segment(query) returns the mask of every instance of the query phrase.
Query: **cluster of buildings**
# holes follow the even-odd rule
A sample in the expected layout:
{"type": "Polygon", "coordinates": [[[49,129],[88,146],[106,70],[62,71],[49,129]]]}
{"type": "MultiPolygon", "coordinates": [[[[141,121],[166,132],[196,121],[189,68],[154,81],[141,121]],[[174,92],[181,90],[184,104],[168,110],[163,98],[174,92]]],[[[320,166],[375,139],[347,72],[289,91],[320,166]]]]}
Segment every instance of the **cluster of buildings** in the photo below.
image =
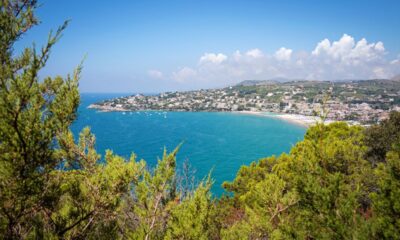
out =
{"type": "Polygon", "coordinates": [[[320,84],[304,84],[293,82],[295,83],[289,83],[260,86],[238,86],[219,89],[215,89],[181,92],[171,92],[148,96],[140,94],[108,100],[100,103],[92,104],[89,108],[94,108],[104,111],[138,111],[151,110],[174,111],[244,111],[265,112],[286,113],[313,116],[317,115],[325,117],[330,120],[336,120],[355,121],[363,123],[371,123],[380,121],[388,117],[390,111],[395,110],[400,110],[400,107],[395,103],[399,94],[387,93],[383,88],[366,88],[357,84],[348,83],[336,84],[336,86],[327,85],[325,81],[320,84]],[[370,91],[374,89],[377,91],[370,91]]]}

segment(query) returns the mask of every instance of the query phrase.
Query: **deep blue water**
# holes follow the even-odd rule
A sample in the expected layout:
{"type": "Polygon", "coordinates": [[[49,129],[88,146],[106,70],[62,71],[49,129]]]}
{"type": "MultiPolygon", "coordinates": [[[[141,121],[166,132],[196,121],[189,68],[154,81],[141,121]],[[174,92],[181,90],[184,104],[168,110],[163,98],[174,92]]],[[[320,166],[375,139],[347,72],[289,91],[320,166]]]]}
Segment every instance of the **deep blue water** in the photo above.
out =
{"type": "Polygon", "coordinates": [[[212,191],[217,196],[223,193],[221,186],[222,182],[233,180],[240,166],[270,155],[278,155],[289,150],[297,141],[302,140],[306,129],[279,119],[234,113],[184,112],[142,112],[138,113],[134,112],[100,112],[86,107],[90,104],[98,101],[128,94],[91,94],[87,93],[81,95],[81,104],[77,121],[72,125],[72,130],[76,136],[84,126],[90,126],[97,139],[96,148],[100,154],[104,155],[106,149],[111,149],[115,153],[128,158],[133,151],[140,159],[145,159],[151,167],[157,163],[157,157],[161,157],[164,147],[172,151],[179,143],[184,142],[177,156],[178,167],[187,158],[192,166],[196,169],[196,178],[201,179],[213,169],[212,176],[215,181],[212,191]]]}

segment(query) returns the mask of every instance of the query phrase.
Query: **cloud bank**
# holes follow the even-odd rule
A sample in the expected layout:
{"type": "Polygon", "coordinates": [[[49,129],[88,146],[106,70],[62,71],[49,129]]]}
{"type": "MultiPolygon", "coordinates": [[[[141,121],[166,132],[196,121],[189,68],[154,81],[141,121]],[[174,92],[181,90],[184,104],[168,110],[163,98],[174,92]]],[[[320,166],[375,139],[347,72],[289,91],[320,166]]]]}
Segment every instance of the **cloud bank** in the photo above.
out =
{"type": "Polygon", "coordinates": [[[158,79],[163,79],[164,77],[162,72],[157,70],[150,70],[149,69],[148,74],[151,78],[158,79]]]}
{"type": "MultiPolygon", "coordinates": [[[[238,50],[229,55],[222,53],[206,53],[200,57],[197,66],[186,66],[181,68],[174,72],[165,75],[165,78],[176,82],[208,87],[230,85],[246,79],[268,79],[277,78],[321,80],[363,79],[388,78],[400,73],[400,56],[396,59],[387,59],[387,54],[383,42],[370,43],[364,38],[357,41],[350,35],[344,34],[338,41],[332,41],[325,39],[319,42],[311,52],[299,51],[284,47],[279,48],[276,52],[271,54],[265,53],[257,48],[249,50],[243,53],[238,50]]],[[[158,78],[164,77],[164,74],[156,70],[150,70],[149,77],[158,78]]]]}

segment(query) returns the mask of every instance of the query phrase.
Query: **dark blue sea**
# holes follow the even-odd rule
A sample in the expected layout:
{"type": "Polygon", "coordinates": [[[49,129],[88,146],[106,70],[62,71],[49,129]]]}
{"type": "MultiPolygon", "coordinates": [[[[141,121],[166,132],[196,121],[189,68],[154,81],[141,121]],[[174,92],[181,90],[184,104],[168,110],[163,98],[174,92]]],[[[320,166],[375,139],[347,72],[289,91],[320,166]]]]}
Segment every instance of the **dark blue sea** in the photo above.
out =
{"type": "Polygon", "coordinates": [[[219,196],[225,192],[221,186],[224,181],[232,181],[240,167],[248,164],[261,158],[286,152],[304,136],[306,128],[274,118],[233,113],[187,112],[112,112],[101,112],[87,108],[88,104],[128,94],[95,94],[83,93],[81,97],[81,105],[79,109],[78,118],[71,128],[76,136],[84,126],[90,126],[92,131],[96,136],[97,143],[96,148],[100,154],[104,155],[106,149],[110,149],[115,153],[128,158],[134,152],[139,159],[145,159],[150,167],[154,167],[158,158],[162,156],[164,147],[171,151],[182,142],[184,142],[177,156],[177,163],[180,168],[184,161],[188,160],[191,166],[196,169],[196,178],[201,180],[212,170],[212,176],[215,182],[212,191],[215,196],[219,196]]]}

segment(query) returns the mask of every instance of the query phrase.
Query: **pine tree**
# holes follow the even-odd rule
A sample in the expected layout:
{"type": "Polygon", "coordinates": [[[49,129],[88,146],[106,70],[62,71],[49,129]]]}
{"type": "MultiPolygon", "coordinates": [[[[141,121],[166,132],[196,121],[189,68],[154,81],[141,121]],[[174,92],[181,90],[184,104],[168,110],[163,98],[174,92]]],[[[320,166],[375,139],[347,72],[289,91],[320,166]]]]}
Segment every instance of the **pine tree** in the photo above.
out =
{"type": "Polygon", "coordinates": [[[172,209],[167,226],[165,239],[170,240],[177,239],[198,240],[205,239],[211,239],[213,235],[213,231],[216,223],[211,220],[215,214],[215,210],[211,198],[210,190],[212,182],[209,176],[205,181],[201,182],[193,193],[185,197],[177,206],[172,209]]]}
{"type": "Polygon", "coordinates": [[[59,198],[49,182],[51,171],[62,163],[62,159],[56,157],[54,148],[57,144],[57,139],[64,134],[76,116],[76,110],[79,103],[78,82],[81,66],[77,68],[72,76],[38,79],[39,72],[45,65],[49,57],[50,51],[61,35],[67,25],[66,21],[54,34],[50,33],[47,44],[39,50],[34,46],[26,48],[19,54],[14,52],[14,45],[28,30],[38,23],[34,13],[38,3],[34,0],[15,1],[1,0],[0,5],[0,59],[1,63],[0,72],[0,170],[0,233],[7,238],[25,238],[34,229],[42,224],[41,220],[45,216],[38,216],[38,212],[51,205],[59,198]]]}
{"type": "Polygon", "coordinates": [[[165,149],[162,159],[159,159],[156,167],[153,172],[146,169],[143,171],[141,179],[134,187],[134,191],[132,195],[132,200],[129,211],[132,213],[131,217],[125,220],[130,222],[131,225],[128,230],[127,234],[130,238],[137,239],[161,239],[165,232],[166,226],[171,209],[179,203],[176,190],[176,155],[179,147],[172,152],[168,154],[165,149]]]}
{"type": "Polygon", "coordinates": [[[121,237],[121,231],[122,225],[120,221],[120,217],[123,213],[122,209],[125,203],[130,196],[129,194],[142,176],[145,166],[144,160],[137,162],[134,153],[129,160],[123,158],[114,154],[109,150],[105,154],[104,159],[100,159],[100,155],[95,151],[95,137],[87,127],[81,132],[78,144],[75,144],[73,136],[70,132],[59,140],[60,147],[57,151],[57,155],[65,161],[62,168],[52,171],[52,183],[58,187],[57,191],[60,197],[52,209],[48,217],[46,232],[48,236],[64,239],[85,239],[89,238],[104,239],[111,239],[121,237]]]}
{"type": "Polygon", "coordinates": [[[371,221],[372,235],[375,239],[400,239],[400,142],[392,146],[393,150],[387,153],[386,163],[379,163],[375,171],[378,189],[376,192],[371,193],[372,203],[372,217],[371,221]]]}
{"type": "Polygon", "coordinates": [[[54,34],[50,33],[47,44],[38,52],[35,46],[25,48],[19,56],[14,51],[13,46],[28,30],[39,22],[33,15],[38,2],[26,0],[22,1],[1,1],[0,10],[0,59],[2,63],[0,70],[0,217],[0,235],[7,239],[38,238],[52,238],[73,239],[100,236],[106,232],[106,236],[115,236],[119,227],[118,218],[120,208],[127,195],[132,189],[133,184],[138,182],[145,162],[136,162],[134,156],[128,161],[107,151],[102,164],[99,163],[100,156],[95,150],[95,139],[88,128],[83,130],[77,145],[69,127],[76,117],[76,111],[79,104],[78,82],[82,66],[77,68],[72,76],[39,79],[39,71],[46,65],[51,49],[60,38],[63,31],[67,26],[67,21],[54,34]]]}
{"type": "Polygon", "coordinates": [[[363,206],[365,199],[368,195],[368,179],[372,174],[370,164],[363,158],[367,148],[363,145],[363,132],[361,127],[350,127],[343,123],[334,123],[329,125],[318,124],[307,131],[305,139],[292,148],[289,154],[283,154],[277,158],[273,157],[261,160],[258,164],[253,164],[240,170],[236,179],[231,183],[225,183],[225,187],[234,193],[234,203],[245,212],[237,221],[222,229],[223,237],[227,239],[242,237],[253,239],[288,239],[295,238],[303,239],[307,238],[322,239],[356,238],[361,235],[359,230],[365,226],[366,222],[362,213],[370,206],[363,206]]]}

